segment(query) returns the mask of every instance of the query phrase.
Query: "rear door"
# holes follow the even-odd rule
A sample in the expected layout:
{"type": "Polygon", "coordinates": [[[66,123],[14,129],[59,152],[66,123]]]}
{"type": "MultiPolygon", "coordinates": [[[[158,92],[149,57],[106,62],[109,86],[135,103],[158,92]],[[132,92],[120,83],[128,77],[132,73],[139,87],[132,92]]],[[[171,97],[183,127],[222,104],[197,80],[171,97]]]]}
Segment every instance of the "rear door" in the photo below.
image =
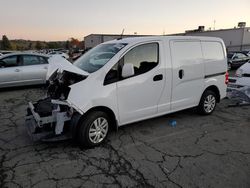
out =
{"type": "Polygon", "coordinates": [[[46,76],[48,67],[48,63],[45,57],[34,55],[22,55],[22,61],[21,74],[21,78],[25,83],[38,84],[42,83],[46,83],[46,76]]]}
{"type": "Polygon", "coordinates": [[[19,56],[15,55],[11,55],[13,56],[10,56],[0,59],[0,87],[3,86],[12,86],[17,85],[20,79],[20,72],[19,61],[18,63],[19,56]]]}
{"type": "Polygon", "coordinates": [[[171,103],[171,109],[174,111],[198,105],[201,95],[204,89],[204,68],[203,57],[202,53],[201,44],[199,40],[170,40],[171,53],[173,70],[173,79],[171,103]]]}

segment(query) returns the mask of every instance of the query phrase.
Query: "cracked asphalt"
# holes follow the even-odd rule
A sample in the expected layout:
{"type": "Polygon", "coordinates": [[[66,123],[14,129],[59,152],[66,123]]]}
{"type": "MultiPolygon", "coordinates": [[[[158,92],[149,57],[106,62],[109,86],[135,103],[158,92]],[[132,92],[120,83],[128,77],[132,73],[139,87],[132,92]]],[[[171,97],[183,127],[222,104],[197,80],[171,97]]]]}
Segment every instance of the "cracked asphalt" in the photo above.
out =
{"type": "Polygon", "coordinates": [[[0,187],[108,187],[228,187],[250,187],[250,107],[228,107],[230,101],[226,99],[221,102],[214,113],[210,116],[199,116],[192,109],[121,127],[118,132],[111,132],[106,143],[99,147],[85,150],[80,148],[72,141],[68,141],[53,143],[33,143],[28,136],[24,124],[24,118],[28,101],[35,101],[44,95],[45,90],[38,88],[27,88],[29,89],[5,90],[0,92],[0,187]],[[177,120],[177,127],[171,127],[169,123],[170,120],[177,120]]]}

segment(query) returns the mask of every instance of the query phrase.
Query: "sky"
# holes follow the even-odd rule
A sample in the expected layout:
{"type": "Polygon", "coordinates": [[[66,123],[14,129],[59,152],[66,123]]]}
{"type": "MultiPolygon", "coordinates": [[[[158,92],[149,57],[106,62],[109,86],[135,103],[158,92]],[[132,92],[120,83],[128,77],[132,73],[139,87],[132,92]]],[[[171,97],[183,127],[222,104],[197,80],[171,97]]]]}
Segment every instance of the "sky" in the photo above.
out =
{"type": "Polygon", "coordinates": [[[5,34],[10,39],[23,39],[49,41],[67,40],[72,37],[83,40],[83,37],[93,33],[120,34],[124,28],[124,34],[143,34],[156,35],[180,33],[186,30],[195,29],[200,25],[204,25],[207,30],[209,27],[218,29],[231,28],[237,25],[238,22],[243,21],[247,23],[247,26],[250,26],[250,0],[157,0],[0,0],[0,37],[5,34]]]}

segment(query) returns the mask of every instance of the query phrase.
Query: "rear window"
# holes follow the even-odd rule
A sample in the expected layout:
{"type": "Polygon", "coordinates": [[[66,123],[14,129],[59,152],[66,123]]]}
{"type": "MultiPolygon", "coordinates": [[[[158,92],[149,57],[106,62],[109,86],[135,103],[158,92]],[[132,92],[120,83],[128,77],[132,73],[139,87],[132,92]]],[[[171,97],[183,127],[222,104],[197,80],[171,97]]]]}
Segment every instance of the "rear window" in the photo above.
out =
{"type": "Polygon", "coordinates": [[[29,55],[24,55],[23,58],[23,65],[36,65],[40,64],[40,61],[38,57],[37,56],[29,55]]]}
{"type": "Polygon", "coordinates": [[[223,60],[225,57],[223,48],[221,43],[219,42],[212,42],[208,41],[204,41],[200,43],[202,43],[202,48],[204,56],[205,59],[208,60],[214,61],[215,60],[223,60]]]}

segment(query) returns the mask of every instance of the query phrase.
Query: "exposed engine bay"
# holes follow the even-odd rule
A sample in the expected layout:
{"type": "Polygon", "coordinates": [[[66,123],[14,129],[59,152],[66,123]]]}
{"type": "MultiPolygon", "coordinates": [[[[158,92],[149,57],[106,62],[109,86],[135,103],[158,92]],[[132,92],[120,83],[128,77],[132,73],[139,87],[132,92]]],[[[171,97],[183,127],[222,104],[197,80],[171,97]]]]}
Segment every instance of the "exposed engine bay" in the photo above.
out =
{"type": "Polygon", "coordinates": [[[68,96],[70,91],[70,87],[69,86],[81,81],[87,78],[87,76],[81,75],[75,73],[69,72],[64,70],[64,71],[57,70],[51,75],[48,81],[49,81],[49,84],[47,94],[51,99],[64,100],[66,100],[68,96]]]}

